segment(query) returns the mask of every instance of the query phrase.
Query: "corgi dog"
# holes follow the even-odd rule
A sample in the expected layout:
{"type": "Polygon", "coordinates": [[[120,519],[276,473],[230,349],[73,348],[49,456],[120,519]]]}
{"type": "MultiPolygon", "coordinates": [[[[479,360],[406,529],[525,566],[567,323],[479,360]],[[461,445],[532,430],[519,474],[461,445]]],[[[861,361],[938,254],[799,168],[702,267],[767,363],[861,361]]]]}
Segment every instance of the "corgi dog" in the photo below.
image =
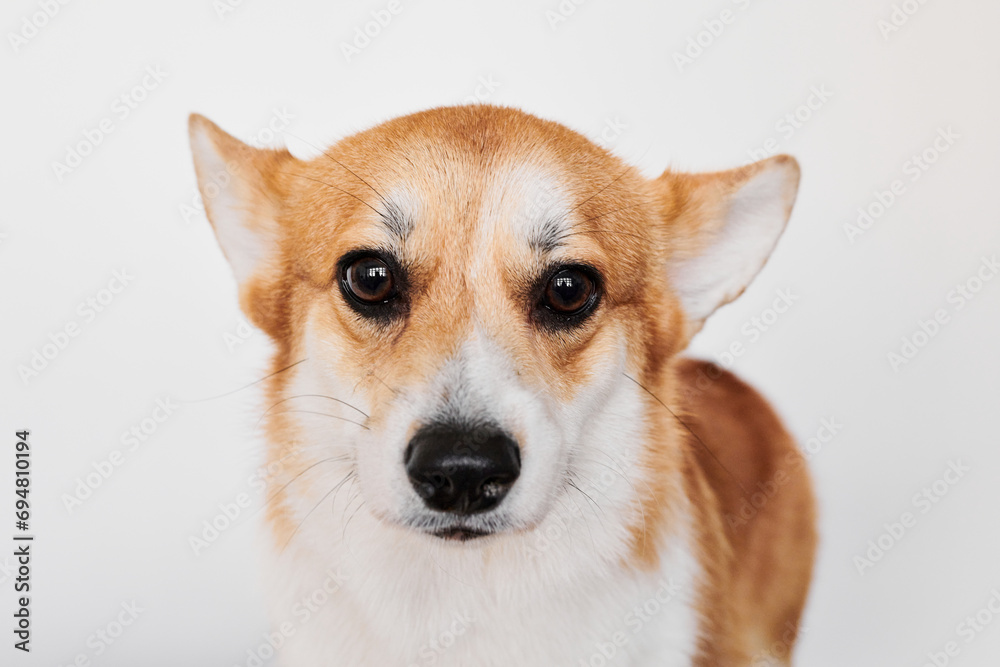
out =
{"type": "Polygon", "coordinates": [[[472,105],[438,108],[394,119],[340,141],[311,159],[245,145],[197,114],[188,122],[195,167],[206,212],[236,278],[241,309],[275,344],[262,410],[269,489],[265,497],[273,584],[271,649],[282,667],[736,666],[789,664],[809,586],[816,542],[814,498],[804,459],[772,408],[753,388],[713,365],[679,356],[713,311],[739,296],[768,259],[790,215],[800,178],[797,162],[784,154],[725,172],[690,174],[669,170],[651,180],[578,132],[511,108],[472,105]]]}

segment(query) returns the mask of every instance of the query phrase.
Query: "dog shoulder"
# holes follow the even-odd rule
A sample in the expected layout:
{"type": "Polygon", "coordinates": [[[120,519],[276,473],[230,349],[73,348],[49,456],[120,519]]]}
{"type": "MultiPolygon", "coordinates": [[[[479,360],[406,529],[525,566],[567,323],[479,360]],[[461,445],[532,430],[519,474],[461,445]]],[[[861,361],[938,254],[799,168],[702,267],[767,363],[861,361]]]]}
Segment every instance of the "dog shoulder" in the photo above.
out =
{"type": "Polygon", "coordinates": [[[708,362],[685,358],[679,360],[677,365],[682,409],[692,433],[706,446],[697,448],[699,461],[715,488],[721,485],[750,488],[771,476],[787,457],[799,455],[794,441],[769,403],[759,392],[730,372],[708,362]]]}
{"type": "Polygon", "coordinates": [[[728,632],[747,656],[760,656],[777,643],[790,648],[796,634],[808,586],[816,543],[814,498],[806,461],[774,410],[759,392],[729,372],[702,360],[680,359],[677,365],[683,414],[696,467],[705,481],[704,492],[715,497],[700,499],[720,514],[707,522],[719,527],[729,555],[729,567],[723,567],[717,584],[723,591],[732,625],[728,632]]]}

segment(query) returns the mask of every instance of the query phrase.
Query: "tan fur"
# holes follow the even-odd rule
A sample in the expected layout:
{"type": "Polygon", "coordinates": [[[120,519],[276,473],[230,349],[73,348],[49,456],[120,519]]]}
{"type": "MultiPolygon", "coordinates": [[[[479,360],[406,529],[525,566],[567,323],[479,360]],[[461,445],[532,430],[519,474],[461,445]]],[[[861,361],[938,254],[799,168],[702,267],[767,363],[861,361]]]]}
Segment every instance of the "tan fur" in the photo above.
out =
{"type": "MultiPolygon", "coordinates": [[[[688,471],[689,488],[699,488],[703,506],[715,509],[711,530],[703,530],[703,544],[706,554],[715,553],[716,585],[729,614],[720,616],[730,626],[719,630],[735,640],[730,650],[750,657],[771,651],[777,659],[791,652],[809,585],[817,539],[815,529],[815,503],[805,462],[794,442],[764,398],[732,374],[704,362],[682,359],[676,366],[681,386],[693,386],[700,373],[711,380],[701,391],[688,392],[683,406],[685,423],[690,427],[689,441],[692,464],[688,471]],[[750,519],[740,519],[744,500],[756,509],[750,519]],[[777,489],[770,496],[763,489],[770,483],[777,489]]],[[[704,665],[740,664],[720,657],[705,661],[704,665]]]]}
{"type": "MultiPolygon", "coordinates": [[[[809,581],[815,540],[812,496],[808,475],[790,438],[762,397],[726,372],[690,391],[704,365],[677,357],[700,324],[687,321],[661,267],[668,258],[696,255],[712,236],[720,199],[763,167],[755,164],[732,172],[695,176],[669,172],[651,181],[575,132],[512,109],[477,106],[437,109],[400,118],[348,138],[310,161],[297,160],[284,151],[251,151],[201,117],[192,117],[192,131],[208,129],[219,152],[241,166],[263,226],[275,221],[276,252],[240,289],[241,305],[249,317],[278,343],[267,390],[269,406],[287,396],[287,373],[278,372],[303,358],[303,340],[308,328],[335,342],[336,358],[317,360],[356,380],[370,405],[379,406],[396,388],[415,384],[437,367],[468,333],[474,308],[504,343],[522,378],[534,388],[568,402],[621,340],[627,340],[628,375],[645,389],[648,441],[641,467],[650,472],[643,489],[643,521],[633,526],[634,548],[626,567],[652,569],[678,506],[686,493],[695,516],[700,559],[705,571],[700,608],[705,625],[699,665],[741,665],[798,625],[809,581]],[[472,253],[484,234],[479,216],[496,174],[510,173],[524,164],[543,169],[566,188],[577,224],[565,255],[592,263],[606,278],[607,291],[599,311],[574,333],[540,333],[531,325],[521,297],[537,259],[519,240],[496,233],[480,288],[469,276],[472,253]],[[378,330],[347,308],[335,285],[334,268],[340,255],[378,240],[371,209],[399,183],[410,190],[401,196],[421,203],[404,255],[416,267],[411,275],[412,307],[406,322],[378,330]],[[744,527],[732,528],[724,518],[783,465],[792,479],[744,527]],[[684,489],[669,486],[683,472],[684,489]]],[[[294,426],[279,412],[268,414],[272,461],[283,460],[293,476],[303,469],[295,457],[294,426]]],[[[294,531],[282,492],[268,506],[277,541],[284,544],[294,531]]],[[[367,424],[376,429],[381,415],[375,407],[367,424]]]]}

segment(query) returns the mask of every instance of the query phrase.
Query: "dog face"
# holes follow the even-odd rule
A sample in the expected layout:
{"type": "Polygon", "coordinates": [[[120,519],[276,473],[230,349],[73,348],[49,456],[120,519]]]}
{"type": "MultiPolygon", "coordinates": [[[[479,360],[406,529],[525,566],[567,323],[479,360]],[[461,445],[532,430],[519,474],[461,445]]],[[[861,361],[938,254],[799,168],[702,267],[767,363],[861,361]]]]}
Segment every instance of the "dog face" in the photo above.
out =
{"type": "MultiPolygon", "coordinates": [[[[695,175],[668,172],[650,181],[574,131],[514,110],[483,105],[439,109],[399,118],[342,141],[308,162],[281,151],[251,149],[196,115],[191,120],[192,147],[206,210],[238,280],[242,307],[255,324],[272,336],[277,348],[267,416],[276,460],[287,462],[288,476],[271,513],[292,537],[312,507],[348,480],[375,524],[415,531],[431,541],[529,533],[549,515],[557,502],[601,466],[637,464],[637,478],[656,496],[655,467],[671,464],[670,446],[655,435],[672,391],[671,360],[714,309],[736,297],[764,264],[788,218],[799,178],[795,160],[782,156],[729,172],[695,175]]],[[[662,498],[607,498],[644,515],[662,498]]]]}

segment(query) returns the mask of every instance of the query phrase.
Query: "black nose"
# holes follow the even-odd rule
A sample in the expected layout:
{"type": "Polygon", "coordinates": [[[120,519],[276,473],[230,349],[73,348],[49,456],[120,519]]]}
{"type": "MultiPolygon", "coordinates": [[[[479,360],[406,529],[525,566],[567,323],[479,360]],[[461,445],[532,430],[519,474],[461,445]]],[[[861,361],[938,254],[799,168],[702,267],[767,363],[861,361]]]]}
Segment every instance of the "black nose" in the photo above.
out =
{"type": "Polygon", "coordinates": [[[413,436],[403,457],[408,476],[416,491],[430,508],[457,514],[471,514],[488,511],[500,503],[519,476],[520,468],[520,452],[516,442],[495,426],[459,426],[447,424],[432,424],[423,427],[413,436]]]}

